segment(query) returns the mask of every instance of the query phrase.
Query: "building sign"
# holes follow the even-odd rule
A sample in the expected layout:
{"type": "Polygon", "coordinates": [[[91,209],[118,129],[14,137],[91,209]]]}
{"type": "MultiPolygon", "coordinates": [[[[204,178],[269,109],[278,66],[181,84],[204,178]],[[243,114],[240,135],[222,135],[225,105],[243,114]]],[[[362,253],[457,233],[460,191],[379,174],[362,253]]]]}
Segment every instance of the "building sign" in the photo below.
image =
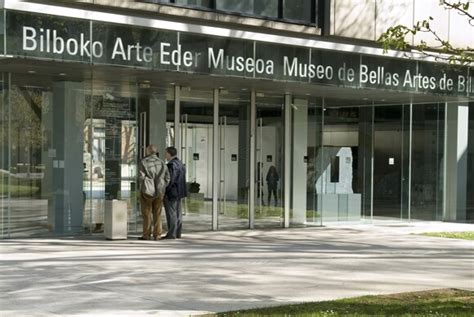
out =
{"type": "Polygon", "coordinates": [[[474,70],[467,67],[402,59],[380,57],[350,53],[251,41],[137,27],[83,20],[14,12],[9,11],[6,15],[6,54],[17,56],[89,63],[93,64],[130,66],[154,70],[166,70],[183,72],[310,83],[344,87],[385,89],[389,90],[466,96],[474,93],[474,70]]]}

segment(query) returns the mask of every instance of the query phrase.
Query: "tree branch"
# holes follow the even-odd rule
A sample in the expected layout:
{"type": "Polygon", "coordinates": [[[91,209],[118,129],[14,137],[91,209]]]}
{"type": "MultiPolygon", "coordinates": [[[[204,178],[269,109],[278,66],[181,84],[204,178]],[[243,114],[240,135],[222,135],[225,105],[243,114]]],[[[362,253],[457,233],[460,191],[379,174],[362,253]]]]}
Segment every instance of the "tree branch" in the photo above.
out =
{"type": "MultiPolygon", "coordinates": [[[[455,47],[448,41],[443,39],[436,31],[432,29],[430,23],[434,19],[430,16],[429,19],[418,22],[410,28],[403,25],[398,25],[391,27],[379,37],[378,41],[382,46],[385,52],[389,49],[395,49],[404,51],[408,51],[414,49],[427,56],[435,57],[436,60],[444,60],[450,63],[470,65],[474,63],[474,49],[470,47],[455,47]],[[434,40],[440,44],[439,46],[430,46],[425,41],[421,40],[419,44],[413,46],[405,40],[408,35],[415,35],[420,32],[428,33],[433,36],[434,40]],[[448,56],[441,54],[447,54],[448,56]]],[[[444,0],[441,5],[448,10],[457,10],[460,15],[466,16],[469,20],[469,26],[474,26],[474,16],[468,12],[469,8],[469,1],[465,2],[461,1],[454,3],[450,3],[444,0]]]]}

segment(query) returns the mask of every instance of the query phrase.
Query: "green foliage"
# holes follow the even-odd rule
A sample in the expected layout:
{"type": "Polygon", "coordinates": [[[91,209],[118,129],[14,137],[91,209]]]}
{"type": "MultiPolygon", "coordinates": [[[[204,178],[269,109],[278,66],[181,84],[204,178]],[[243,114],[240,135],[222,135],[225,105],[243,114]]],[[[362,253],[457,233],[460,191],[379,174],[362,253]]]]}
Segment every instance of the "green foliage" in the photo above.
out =
{"type": "Polygon", "coordinates": [[[333,301],[317,302],[281,306],[224,313],[220,313],[212,316],[227,316],[231,317],[240,316],[252,317],[261,316],[309,316],[313,317],[328,316],[434,316],[472,316],[472,311],[474,311],[474,292],[454,289],[438,290],[378,296],[366,296],[333,301]]]}
{"type": "MultiPolygon", "coordinates": [[[[414,25],[410,27],[400,24],[389,28],[382,34],[378,40],[385,52],[390,49],[394,49],[402,51],[409,51],[413,49],[423,53],[424,55],[431,56],[438,60],[444,60],[452,64],[470,65],[474,63],[474,47],[455,47],[449,41],[442,38],[432,27],[431,23],[434,19],[430,16],[427,20],[418,21],[414,25]],[[428,45],[424,40],[412,46],[407,40],[407,36],[419,34],[417,33],[425,33],[430,34],[439,45],[432,46],[428,45]]],[[[469,0],[453,2],[443,1],[440,4],[447,10],[453,10],[467,19],[467,33],[474,32],[474,16],[469,11],[469,0]]]]}
{"type": "Polygon", "coordinates": [[[11,184],[9,185],[0,183],[0,193],[2,193],[2,195],[6,195],[10,194],[10,197],[22,197],[31,198],[37,196],[39,193],[39,186],[35,185],[23,185],[11,184]]]}

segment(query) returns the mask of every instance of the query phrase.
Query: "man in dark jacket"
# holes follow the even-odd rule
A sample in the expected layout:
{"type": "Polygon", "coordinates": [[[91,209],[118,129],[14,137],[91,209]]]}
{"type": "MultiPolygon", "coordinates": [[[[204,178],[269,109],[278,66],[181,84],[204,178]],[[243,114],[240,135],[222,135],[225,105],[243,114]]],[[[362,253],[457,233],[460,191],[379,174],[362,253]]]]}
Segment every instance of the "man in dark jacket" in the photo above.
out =
{"type": "Polygon", "coordinates": [[[182,228],[182,220],[181,199],[187,196],[186,181],[186,172],[185,167],[181,161],[177,157],[177,150],[173,147],[168,147],[165,151],[165,157],[168,162],[167,164],[170,176],[170,181],[166,189],[165,200],[164,199],[168,229],[167,235],[163,239],[172,239],[181,238],[182,228]]]}

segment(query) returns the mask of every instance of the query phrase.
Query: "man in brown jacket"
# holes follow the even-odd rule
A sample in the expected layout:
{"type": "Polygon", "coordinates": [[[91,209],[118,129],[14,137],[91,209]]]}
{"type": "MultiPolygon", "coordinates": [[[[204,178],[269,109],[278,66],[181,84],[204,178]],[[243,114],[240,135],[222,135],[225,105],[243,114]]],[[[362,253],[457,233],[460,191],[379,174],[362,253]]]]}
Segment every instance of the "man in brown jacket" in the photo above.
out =
{"type": "Polygon", "coordinates": [[[157,147],[151,143],[146,149],[147,156],[142,159],[139,165],[139,175],[140,195],[141,211],[143,218],[143,232],[139,240],[150,240],[152,231],[155,240],[160,239],[162,231],[161,216],[162,205],[166,188],[170,180],[169,171],[164,161],[157,156],[157,147]],[[153,231],[151,227],[153,223],[153,231]]]}

